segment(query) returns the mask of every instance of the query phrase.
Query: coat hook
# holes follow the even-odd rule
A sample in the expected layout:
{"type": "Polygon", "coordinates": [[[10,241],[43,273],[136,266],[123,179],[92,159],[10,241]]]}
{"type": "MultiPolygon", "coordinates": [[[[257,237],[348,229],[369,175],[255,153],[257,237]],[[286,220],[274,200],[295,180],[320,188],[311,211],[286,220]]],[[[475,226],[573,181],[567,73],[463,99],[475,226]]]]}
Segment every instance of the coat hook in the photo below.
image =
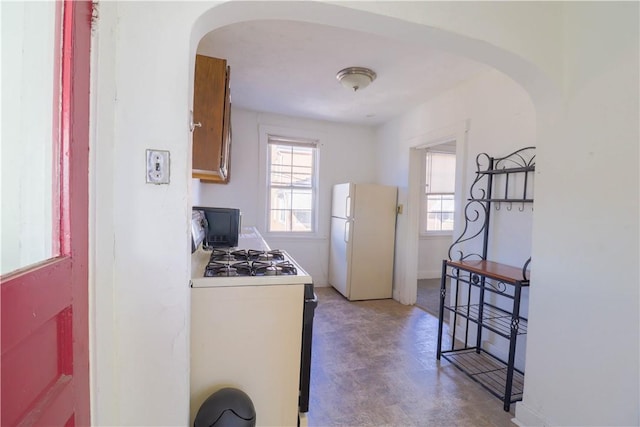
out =
{"type": "Polygon", "coordinates": [[[512,209],[512,202],[508,202],[507,208],[505,208],[509,211],[513,210],[512,209]]]}

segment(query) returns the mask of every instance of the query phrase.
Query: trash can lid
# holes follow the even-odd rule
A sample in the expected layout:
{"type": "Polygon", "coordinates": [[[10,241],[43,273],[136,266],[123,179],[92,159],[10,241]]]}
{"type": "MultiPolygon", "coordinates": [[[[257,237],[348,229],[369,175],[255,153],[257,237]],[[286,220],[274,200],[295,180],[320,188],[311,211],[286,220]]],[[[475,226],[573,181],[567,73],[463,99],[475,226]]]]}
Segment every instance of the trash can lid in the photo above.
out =
{"type": "MultiPolygon", "coordinates": [[[[246,393],[236,388],[227,387],[219,390],[210,395],[203,403],[199,409],[193,425],[197,427],[214,425],[219,418],[227,411],[233,412],[237,417],[250,422],[255,421],[256,415],[255,408],[252,401],[246,393]]],[[[246,425],[255,425],[253,422],[246,425]]]]}

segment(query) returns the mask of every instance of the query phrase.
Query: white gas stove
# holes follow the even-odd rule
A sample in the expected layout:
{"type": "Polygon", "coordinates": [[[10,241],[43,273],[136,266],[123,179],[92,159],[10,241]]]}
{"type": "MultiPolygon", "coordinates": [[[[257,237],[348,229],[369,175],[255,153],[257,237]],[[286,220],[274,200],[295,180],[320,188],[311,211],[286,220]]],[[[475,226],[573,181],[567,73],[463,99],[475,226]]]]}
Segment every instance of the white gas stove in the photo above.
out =
{"type": "Polygon", "coordinates": [[[311,276],[291,258],[286,251],[270,249],[256,230],[252,227],[243,228],[238,240],[238,247],[230,248],[219,248],[203,249],[201,245],[192,255],[192,273],[191,286],[195,288],[200,287],[216,287],[225,286],[303,284],[313,283],[311,276]]]}
{"type": "Polygon", "coordinates": [[[237,247],[203,249],[201,239],[194,239],[194,251],[192,255],[191,302],[191,369],[190,378],[191,400],[191,423],[206,398],[225,384],[232,384],[249,395],[263,425],[304,425],[305,414],[309,409],[312,334],[313,320],[317,299],[313,291],[312,277],[284,251],[272,250],[253,227],[244,227],[239,234],[237,247]]]}

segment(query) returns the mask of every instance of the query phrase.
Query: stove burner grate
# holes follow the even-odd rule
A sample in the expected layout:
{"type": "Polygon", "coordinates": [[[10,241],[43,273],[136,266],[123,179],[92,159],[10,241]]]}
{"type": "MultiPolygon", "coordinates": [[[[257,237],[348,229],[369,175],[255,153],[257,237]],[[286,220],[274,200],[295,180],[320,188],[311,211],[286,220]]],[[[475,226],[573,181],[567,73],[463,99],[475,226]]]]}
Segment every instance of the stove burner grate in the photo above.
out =
{"type": "Polygon", "coordinates": [[[259,276],[286,275],[297,275],[297,270],[293,264],[288,261],[274,262],[258,261],[254,261],[252,265],[254,275],[259,276]]]}
{"type": "Polygon", "coordinates": [[[206,266],[205,271],[205,277],[232,277],[238,275],[237,269],[230,264],[216,261],[212,261],[206,266]]]}
{"type": "Polygon", "coordinates": [[[254,275],[253,269],[251,263],[248,261],[242,261],[240,262],[236,262],[232,264],[231,263],[232,268],[236,269],[238,275],[245,276],[250,276],[254,275]]]}
{"type": "Polygon", "coordinates": [[[261,250],[237,250],[214,248],[211,253],[210,260],[205,269],[204,277],[224,277],[249,276],[297,275],[297,270],[293,263],[285,259],[284,253],[280,250],[271,250],[267,251],[261,250]]]}
{"type": "Polygon", "coordinates": [[[237,250],[219,249],[213,248],[210,258],[210,261],[244,261],[249,259],[248,254],[246,250],[237,250]]]}
{"type": "Polygon", "coordinates": [[[254,250],[250,249],[248,252],[248,259],[255,261],[268,261],[275,260],[282,261],[286,258],[281,250],[268,250],[270,251],[254,250]]]}

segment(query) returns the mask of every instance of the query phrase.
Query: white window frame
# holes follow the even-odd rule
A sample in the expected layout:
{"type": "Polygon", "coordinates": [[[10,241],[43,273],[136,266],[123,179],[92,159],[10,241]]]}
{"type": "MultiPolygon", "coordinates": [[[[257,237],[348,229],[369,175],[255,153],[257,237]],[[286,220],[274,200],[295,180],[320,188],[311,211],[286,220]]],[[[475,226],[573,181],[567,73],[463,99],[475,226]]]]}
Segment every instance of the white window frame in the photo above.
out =
{"type": "Polygon", "coordinates": [[[262,226],[261,233],[266,236],[273,237],[280,237],[293,238],[300,237],[304,238],[315,237],[319,236],[319,174],[321,143],[319,134],[311,131],[273,126],[259,125],[260,141],[260,173],[261,179],[260,204],[263,208],[263,218],[261,222],[262,226]],[[269,231],[270,205],[270,175],[269,140],[276,138],[283,141],[289,141],[292,145],[309,146],[313,146],[315,150],[312,181],[312,214],[311,223],[312,231],[269,231]]]}
{"type": "Polygon", "coordinates": [[[455,151],[449,151],[437,148],[438,147],[426,148],[422,154],[421,204],[420,215],[420,236],[448,236],[453,235],[458,217],[457,209],[458,205],[455,190],[451,193],[428,193],[426,190],[427,182],[427,157],[429,153],[437,153],[453,155],[456,159],[456,178],[454,182],[454,189],[457,189],[457,178],[458,174],[457,169],[459,168],[457,156],[455,151]],[[428,213],[427,209],[428,203],[428,196],[431,195],[449,195],[453,196],[454,210],[453,214],[454,218],[454,227],[450,230],[427,230],[427,217],[428,213]]]}

